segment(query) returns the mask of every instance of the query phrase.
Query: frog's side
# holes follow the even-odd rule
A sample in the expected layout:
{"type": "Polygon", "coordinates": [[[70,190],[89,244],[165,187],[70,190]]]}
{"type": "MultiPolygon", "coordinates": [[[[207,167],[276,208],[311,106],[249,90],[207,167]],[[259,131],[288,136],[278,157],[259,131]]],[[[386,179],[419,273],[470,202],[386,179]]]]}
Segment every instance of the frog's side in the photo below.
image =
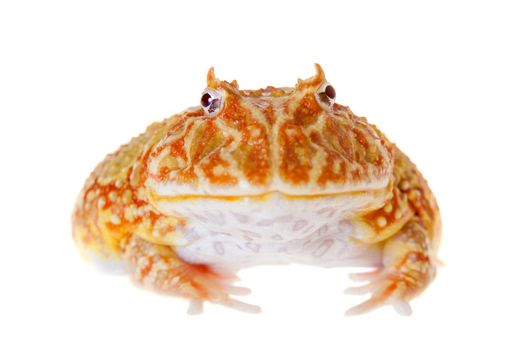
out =
{"type": "Polygon", "coordinates": [[[150,126],[145,132],[106,158],[89,177],[78,201],[73,216],[73,235],[81,250],[90,256],[107,261],[122,261],[137,281],[154,289],[189,298],[198,309],[205,300],[254,311],[259,309],[229,297],[248,290],[231,285],[237,269],[263,263],[297,262],[323,266],[368,266],[376,268],[371,272],[351,275],[355,279],[369,281],[363,286],[349,288],[349,292],[370,292],[371,296],[367,301],[350,309],[347,314],[359,313],[390,302],[401,312],[409,312],[408,301],[426,288],[435,275],[435,260],[440,234],[440,217],[436,202],[426,182],[409,159],[378,130],[364,119],[356,116],[346,107],[332,103],[336,93],[326,82],[322,69],[316,64],[317,75],[305,81],[299,80],[295,88],[268,88],[254,91],[239,90],[236,82],[217,81],[211,69],[208,75],[208,86],[201,101],[201,105],[150,126]]]}

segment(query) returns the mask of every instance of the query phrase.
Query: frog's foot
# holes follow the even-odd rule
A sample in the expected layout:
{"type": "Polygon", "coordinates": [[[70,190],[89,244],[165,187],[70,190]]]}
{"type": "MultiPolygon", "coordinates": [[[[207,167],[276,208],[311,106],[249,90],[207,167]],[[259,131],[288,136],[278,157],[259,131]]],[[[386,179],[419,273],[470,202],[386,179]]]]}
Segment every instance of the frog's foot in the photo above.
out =
{"type": "Polygon", "coordinates": [[[398,271],[388,271],[388,269],[380,269],[375,271],[358,274],[350,274],[350,278],[360,281],[364,281],[368,278],[368,283],[359,286],[349,287],[344,292],[348,294],[371,294],[370,298],[362,303],[351,308],[344,314],[350,316],[365,313],[384,305],[390,304],[395,308],[397,312],[403,315],[410,315],[412,311],[408,301],[410,298],[407,292],[407,281],[410,277],[401,275],[398,271]]]}
{"type": "Polygon", "coordinates": [[[261,311],[260,307],[255,305],[249,304],[232,297],[233,296],[245,296],[251,293],[250,288],[235,286],[234,283],[239,279],[234,275],[230,275],[220,274],[204,265],[189,265],[190,268],[187,271],[189,283],[182,288],[188,289],[184,291],[189,293],[188,297],[190,301],[188,310],[188,314],[201,314],[203,307],[203,302],[206,301],[213,303],[218,304],[244,312],[251,313],[257,313],[261,311]]]}
{"type": "Polygon", "coordinates": [[[428,241],[428,236],[423,226],[417,220],[410,220],[400,232],[386,241],[383,251],[383,267],[373,271],[351,274],[350,277],[355,280],[368,282],[360,286],[348,288],[345,292],[349,294],[371,294],[369,299],[349,309],[344,315],[348,316],[365,313],[383,305],[391,304],[397,312],[403,315],[409,315],[411,311],[409,301],[425,289],[435,276],[435,264],[431,256],[428,241]]]}
{"type": "Polygon", "coordinates": [[[217,272],[207,265],[197,264],[191,264],[181,259],[171,247],[148,242],[140,238],[135,237],[130,240],[126,248],[125,257],[135,280],[146,287],[171,295],[178,295],[190,300],[188,313],[195,314],[202,311],[202,305],[204,301],[219,304],[245,312],[255,313],[261,311],[258,306],[245,303],[232,297],[232,295],[247,295],[251,291],[247,288],[233,285],[238,279],[235,275],[217,272]]]}

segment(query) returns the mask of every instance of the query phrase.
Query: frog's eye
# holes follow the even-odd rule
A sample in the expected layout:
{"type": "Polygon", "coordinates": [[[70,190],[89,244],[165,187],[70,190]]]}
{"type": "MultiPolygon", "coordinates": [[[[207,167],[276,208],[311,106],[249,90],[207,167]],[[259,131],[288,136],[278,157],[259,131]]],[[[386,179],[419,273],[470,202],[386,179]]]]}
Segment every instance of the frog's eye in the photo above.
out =
{"type": "Polygon", "coordinates": [[[215,115],[222,109],[223,103],[223,96],[218,92],[212,89],[208,88],[202,93],[200,103],[206,114],[211,117],[215,115]]]}
{"type": "Polygon", "coordinates": [[[320,103],[327,106],[331,106],[335,103],[336,92],[333,86],[328,83],[325,82],[317,91],[317,97],[320,103]]]}

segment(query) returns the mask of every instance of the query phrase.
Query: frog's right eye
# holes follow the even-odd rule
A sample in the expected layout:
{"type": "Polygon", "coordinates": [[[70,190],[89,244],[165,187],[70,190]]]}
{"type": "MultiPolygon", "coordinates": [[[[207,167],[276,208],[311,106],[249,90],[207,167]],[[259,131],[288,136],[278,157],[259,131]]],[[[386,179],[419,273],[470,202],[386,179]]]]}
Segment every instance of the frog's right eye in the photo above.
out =
{"type": "Polygon", "coordinates": [[[215,115],[222,109],[223,105],[223,96],[218,92],[212,89],[208,88],[202,93],[200,103],[207,116],[211,117],[215,115]]]}
{"type": "Polygon", "coordinates": [[[317,96],[318,100],[319,101],[325,106],[331,107],[335,102],[336,92],[333,86],[326,82],[325,83],[321,85],[317,92],[317,96]]]}

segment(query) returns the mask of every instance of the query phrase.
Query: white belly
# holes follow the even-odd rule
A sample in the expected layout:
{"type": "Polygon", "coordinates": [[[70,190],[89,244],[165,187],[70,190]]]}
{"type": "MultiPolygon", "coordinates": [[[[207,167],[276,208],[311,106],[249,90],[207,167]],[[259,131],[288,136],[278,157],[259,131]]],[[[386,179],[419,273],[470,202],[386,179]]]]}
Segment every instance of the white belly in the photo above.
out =
{"type": "Polygon", "coordinates": [[[351,232],[355,229],[345,217],[362,204],[359,198],[345,196],[323,197],[315,199],[290,199],[276,194],[263,200],[246,198],[234,201],[222,201],[214,199],[198,199],[185,201],[163,202],[159,205],[163,211],[182,216],[189,220],[184,232],[184,247],[178,247],[177,251],[182,258],[193,263],[204,263],[234,270],[244,267],[260,264],[274,264],[294,262],[322,266],[378,266],[381,253],[379,247],[356,243],[350,239],[351,232]]]}

